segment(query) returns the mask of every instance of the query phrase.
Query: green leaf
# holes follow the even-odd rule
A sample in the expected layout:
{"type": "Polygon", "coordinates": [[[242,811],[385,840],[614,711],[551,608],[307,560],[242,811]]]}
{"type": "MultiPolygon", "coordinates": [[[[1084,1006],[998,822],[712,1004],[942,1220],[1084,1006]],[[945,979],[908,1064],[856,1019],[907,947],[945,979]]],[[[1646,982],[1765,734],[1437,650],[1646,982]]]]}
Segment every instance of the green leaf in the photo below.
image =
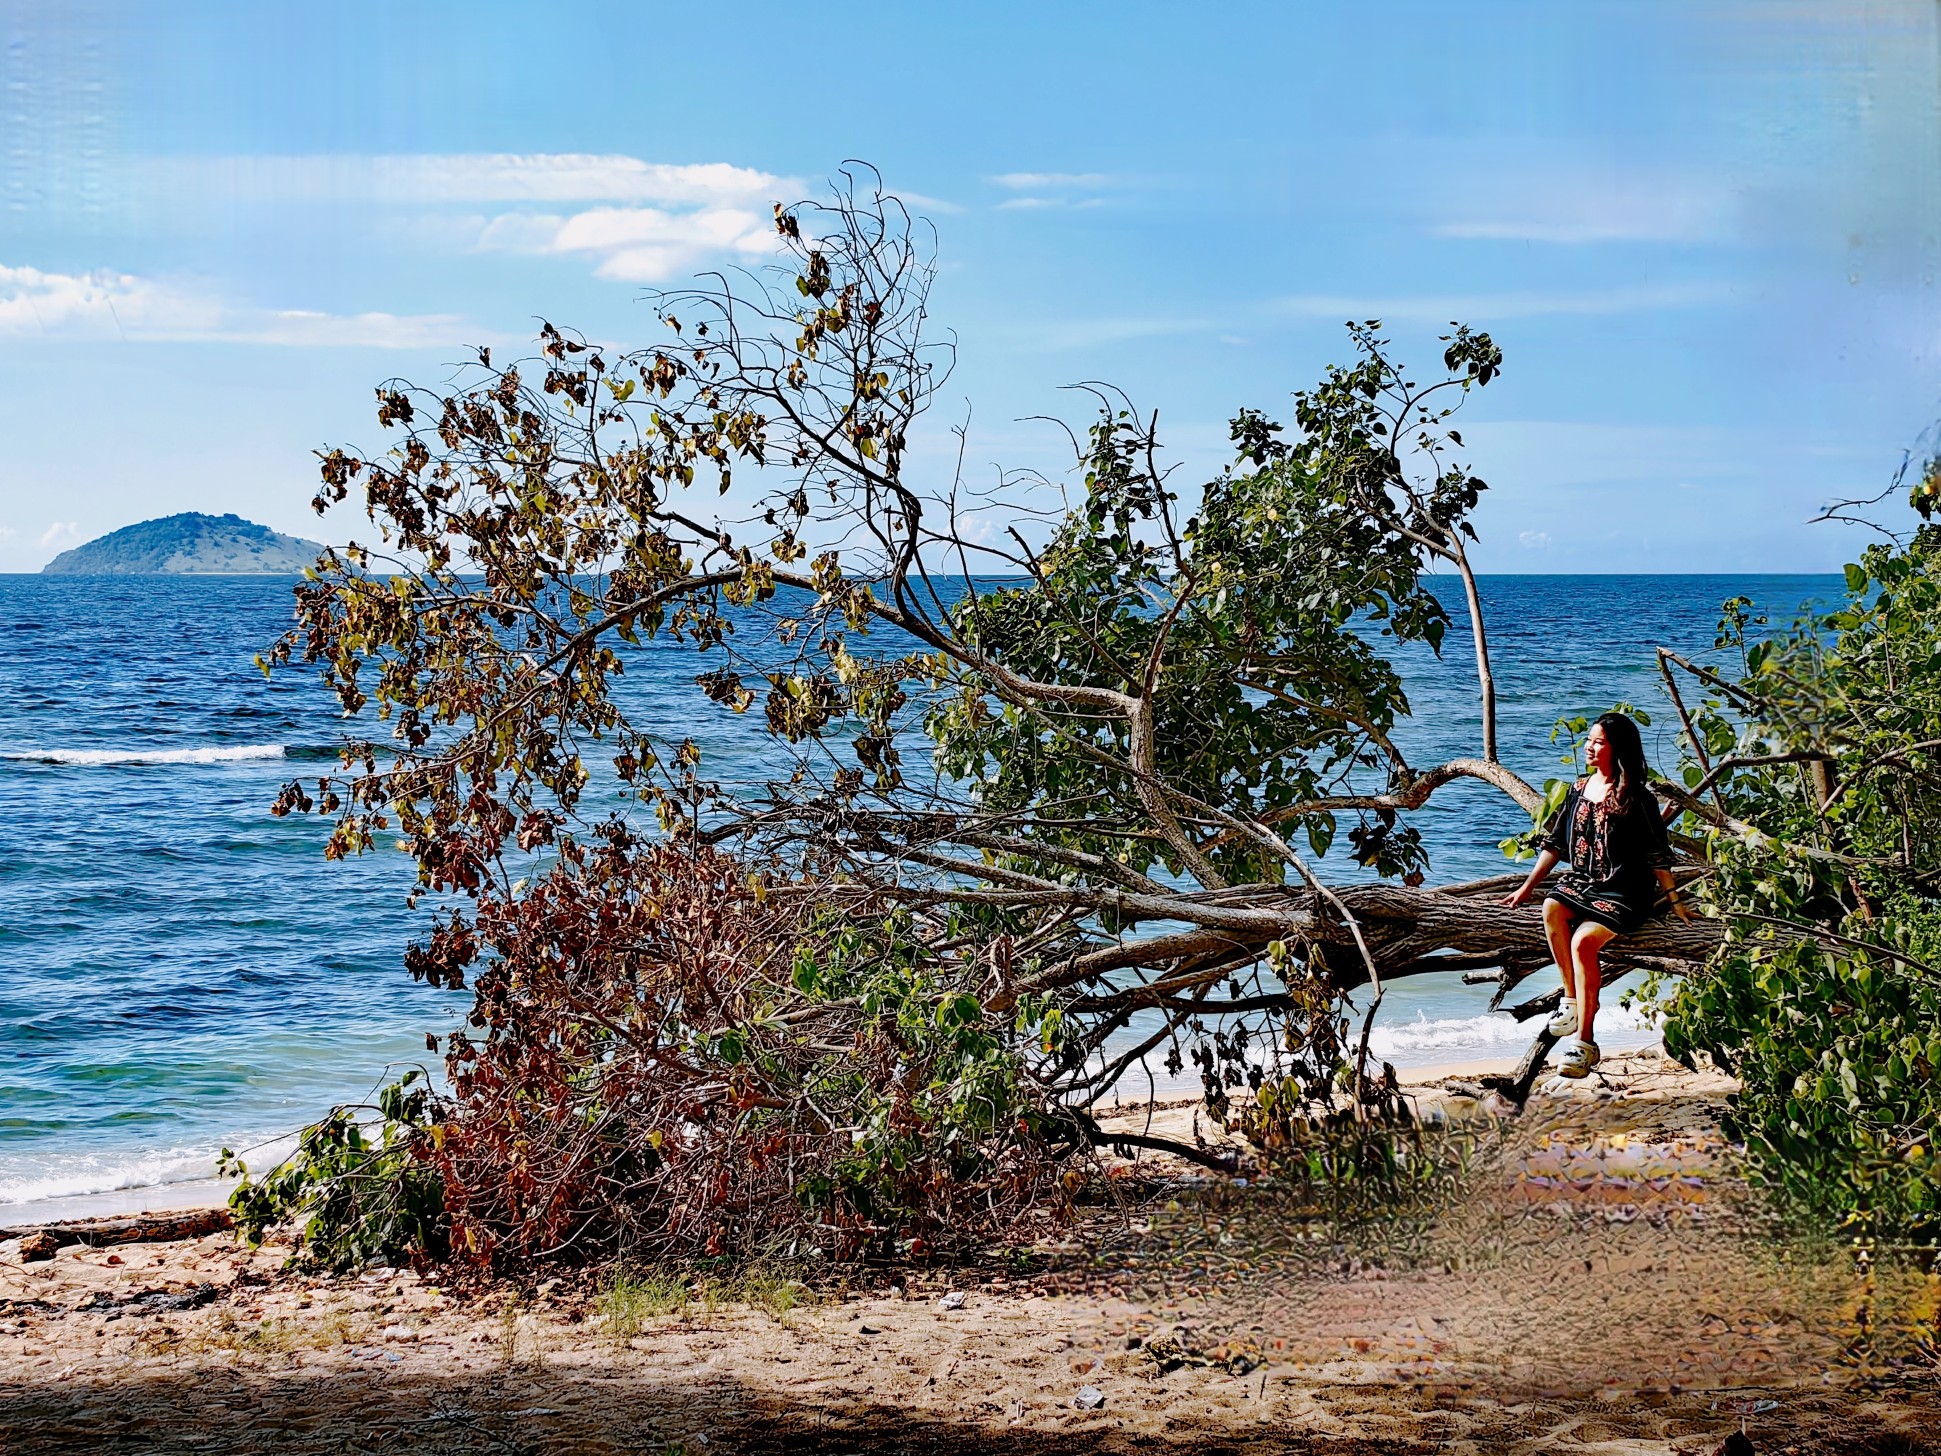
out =
{"type": "Polygon", "coordinates": [[[1306,817],[1306,833],[1310,847],[1317,858],[1325,857],[1332,843],[1337,827],[1333,814],[1317,814],[1306,817]]]}

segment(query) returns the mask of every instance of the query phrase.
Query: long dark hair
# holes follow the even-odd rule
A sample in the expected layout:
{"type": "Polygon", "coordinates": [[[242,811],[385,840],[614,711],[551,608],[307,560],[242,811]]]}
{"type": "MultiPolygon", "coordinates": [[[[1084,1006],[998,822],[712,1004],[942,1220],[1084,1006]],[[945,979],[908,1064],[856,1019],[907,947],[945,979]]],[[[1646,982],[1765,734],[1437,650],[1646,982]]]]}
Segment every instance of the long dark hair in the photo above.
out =
{"type": "Polygon", "coordinates": [[[1614,807],[1627,812],[1639,803],[1649,801],[1648,785],[1649,775],[1640,734],[1636,722],[1622,713],[1608,712],[1596,718],[1594,726],[1601,728],[1613,754],[1616,771],[1612,789],[1614,807]]]}

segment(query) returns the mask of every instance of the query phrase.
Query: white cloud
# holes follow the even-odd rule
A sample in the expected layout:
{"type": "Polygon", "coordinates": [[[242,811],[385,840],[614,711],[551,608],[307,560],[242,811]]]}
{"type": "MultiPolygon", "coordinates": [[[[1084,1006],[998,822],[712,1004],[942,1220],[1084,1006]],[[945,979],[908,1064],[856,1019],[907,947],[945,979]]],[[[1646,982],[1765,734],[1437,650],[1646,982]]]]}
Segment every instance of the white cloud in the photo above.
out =
{"type": "MultiPolygon", "coordinates": [[[[159,209],[206,214],[212,199],[240,208],[343,205],[366,209],[391,236],[407,236],[416,246],[435,252],[469,248],[526,255],[576,255],[593,259],[596,276],[624,282],[665,282],[725,259],[757,257],[774,252],[772,205],[794,203],[811,191],[800,179],[724,162],[670,165],[621,154],[570,153],[484,154],[463,153],[150,159],[141,165],[152,200],[159,209]]],[[[896,194],[914,212],[958,212],[957,203],[900,189],[896,194]]],[[[856,183],[863,192],[871,180],[864,174],[856,183]]]]}
{"type": "Polygon", "coordinates": [[[996,185],[1013,191],[1032,191],[1070,189],[1093,189],[1110,185],[1113,179],[1104,173],[1015,172],[992,176],[989,180],[996,185]]]}
{"type": "Polygon", "coordinates": [[[770,219],[750,210],[719,207],[677,214],[660,209],[601,207],[563,217],[555,215],[505,214],[488,222],[478,238],[481,249],[530,253],[575,254],[597,258],[596,276],[626,282],[659,282],[684,274],[707,259],[724,254],[753,258],[773,252],[778,242],[770,219]]]}
{"type": "Polygon", "coordinates": [[[554,213],[505,213],[489,219],[475,219],[476,246],[486,251],[543,252],[549,249],[567,220],[564,216],[554,213]]]}
{"type": "Polygon", "coordinates": [[[1548,532],[1527,530],[1519,533],[1517,538],[1520,545],[1527,549],[1538,550],[1547,549],[1551,544],[1551,538],[1548,532]]]}
{"type": "Polygon", "coordinates": [[[454,246],[523,254],[573,254],[594,258],[597,276],[628,282],[665,281],[722,256],[765,254],[773,248],[772,204],[794,202],[806,189],[798,180],[726,162],[669,165],[615,153],[283,156],[153,160],[144,168],[162,206],[181,206],[180,199],[225,197],[242,206],[347,204],[383,208],[388,227],[403,227],[434,249],[454,246]]]}
{"type": "Polygon", "coordinates": [[[456,315],[399,315],[383,312],[338,315],[302,310],[241,312],[224,331],[206,337],[223,341],[296,346],[407,348],[433,348],[495,341],[504,336],[480,329],[456,315]]]}
{"type": "Polygon", "coordinates": [[[79,540],[80,532],[78,522],[56,522],[51,523],[39,539],[39,546],[43,549],[65,545],[70,542],[79,540]]]}
{"type": "Polygon", "coordinates": [[[780,192],[796,188],[770,173],[723,163],[680,165],[650,163],[624,155],[541,154],[527,155],[382,157],[373,160],[382,190],[414,201],[555,201],[602,200],[698,205],[792,201],[780,192]]]}
{"type": "Polygon", "coordinates": [[[973,511],[960,514],[954,524],[955,530],[967,543],[977,545],[992,545],[1001,539],[998,525],[992,517],[973,511]]]}
{"type": "Polygon", "coordinates": [[[672,206],[766,205],[796,199],[800,183],[755,169],[725,163],[665,164],[617,154],[467,154],[341,155],[155,159],[143,167],[159,190],[190,193],[227,192],[254,202],[382,201],[416,206],[451,203],[648,203],[672,206]]]}
{"type": "Polygon", "coordinates": [[[437,347],[473,341],[478,331],[451,315],[395,315],[378,311],[342,316],[307,310],[275,310],[234,304],[203,285],[152,279],[111,270],[66,274],[0,264],[0,336],[15,335],[155,341],[225,342],[296,346],[437,347]]]}

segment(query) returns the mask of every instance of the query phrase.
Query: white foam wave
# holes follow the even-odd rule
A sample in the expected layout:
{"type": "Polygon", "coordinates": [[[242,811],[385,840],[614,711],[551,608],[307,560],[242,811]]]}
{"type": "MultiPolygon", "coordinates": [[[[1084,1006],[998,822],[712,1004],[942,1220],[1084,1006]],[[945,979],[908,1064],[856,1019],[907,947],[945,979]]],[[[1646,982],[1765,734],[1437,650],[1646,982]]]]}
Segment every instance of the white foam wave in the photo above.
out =
{"type": "MultiPolygon", "coordinates": [[[[212,1180],[216,1174],[217,1151],[213,1148],[192,1149],[179,1147],[138,1152],[112,1152],[100,1154],[54,1154],[9,1158],[4,1174],[0,1174],[0,1210],[111,1193],[212,1180]]],[[[282,1137],[256,1147],[244,1154],[251,1171],[268,1170],[294,1147],[295,1137],[282,1137]]]]}
{"type": "MultiPolygon", "coordinates": [[[[1536,1027],[1500,1013],[1432,1020],[1419,1011],[1414,1021],[1385,1026],[1378,1021],[1370,1035],[1369,1045],[1372,1055],[1402,1066],[1488,1056],[1512,1049],[1520,1052],[1532,1039],[1536,1027]]],[[[1595,1032],[1600,1044],[1611,1049],[1641,1045],[1656,1038],[1656,1027],[1638,1011],[1612,1003],[1599,1007],[1595,1032]]]]}
{"type": "Polygon", "coordinates": [[[127,1161],[113,1162],[85,1157],[49,1158],[40,1166],[0,1180],[0,1207],[214,1178],[215,1158],[214,1153],[170,1150],[145,1154],[127,1161]]]}
{"type": "MultiPolygon", "coordinates": [[[[1521,1022],[1502,1012],[1456,1017],[1433,1017],[1418,1006],[1412,1020],[1379,1018],[1371,1031],[1369,1045],[1372,1058],[1406,1071],[1469,1062],[1514,1062],[1530,1044],[1539,1030],[1536,1021],[1521,1022]]],[[[1621,1006],[1616,993],[1600,1004],[1596,1025],[1597,1042],[1605,1052],[1631,1051],[1657,1042],[1661,1034],[1645,1008],[1621,1006]]],[[[1188,1062],[1177,1074],[1166,1070],[1162,1053],[1153,1053],[1120,1084],[1116,1096],[1130,1098],[1151,1095],[1169,1097],[1198,1094],[1202,1084],[1198,1069],[1188,1062]]],[[[1093,1074],[1138,1043],[1156,1025],[1136,1023],[1118,1032],[1085,1068],[1093,1074]]],[[[1258,1044],[1248,1050],[1247,1062],[1266,1067],[1269,1056],[1258,1044]]],[[[1350,1015],[1350,1051],[1359,1038],[1360,1012],[1350,1015]]]]}
{"type": "Polygon", "coordinates": [[[47,749],[29,748],[0,750],[0,760],[92,767],[133,765],[209,764],[283,758],[287,749],[281,744],[264,744],[180,749],[47,749]]]}

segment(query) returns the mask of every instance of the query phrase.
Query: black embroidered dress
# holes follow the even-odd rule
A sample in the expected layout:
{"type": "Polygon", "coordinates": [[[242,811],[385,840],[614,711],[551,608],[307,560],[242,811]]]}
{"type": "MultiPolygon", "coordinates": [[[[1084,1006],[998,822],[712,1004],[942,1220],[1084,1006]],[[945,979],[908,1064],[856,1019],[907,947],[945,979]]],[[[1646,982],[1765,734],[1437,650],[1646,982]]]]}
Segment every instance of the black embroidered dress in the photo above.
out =
{"type": "Polygon", "coordinates": [[[1592,801],[1583,793],[1588,779],[1579,779],[1548,827],[1541,845],[1569,866],[1565,874],[1544,893],[1564,904],[1576,919],[1589,919],[1619,933],[1632,933],[1655,913],[1661,893],[1654,871],[1672,868],[1673,860],[1665,828],[1650,792],[1640,792],[1633,806],[1621,812],[1613,808],[1610,793],[1601,804],[1592,801]]]}

